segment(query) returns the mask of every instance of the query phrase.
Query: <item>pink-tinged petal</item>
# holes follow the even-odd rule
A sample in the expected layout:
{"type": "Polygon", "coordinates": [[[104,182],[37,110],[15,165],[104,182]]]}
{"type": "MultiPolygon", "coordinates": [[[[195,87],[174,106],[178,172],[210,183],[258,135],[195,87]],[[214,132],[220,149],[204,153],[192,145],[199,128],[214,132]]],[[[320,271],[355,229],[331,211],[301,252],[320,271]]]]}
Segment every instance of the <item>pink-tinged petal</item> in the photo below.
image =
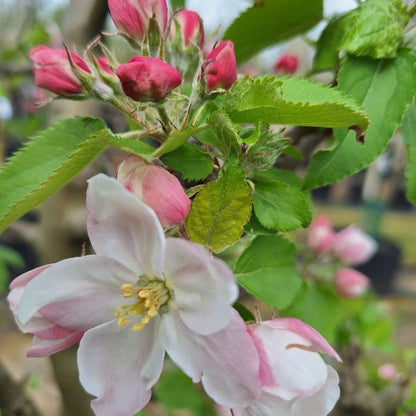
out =
{"type": "Polygon", "coordinates": [[[144,274],[150,277],[156,276],[161,277],[165,240],[163,230],[154,212],[122,186],[118,181],[103,174],[99,174],[90,179],[87,194],[87,205],[88,217],[87,224],[90,240],[97,254],[105,255],[116,259],[136,272],[137,276],[144,274]]]}
{"type": "MultiPolygon", "coordinates": [[[[233,408],[233,416],[292,416],[291,409],[292,401],[287,401],[280,398],[276,396],[263,392],[259,399],[253,404],[246,408],[233,408]]],[[[309,415],[307,416],[316,416],[311,413],[307,413],[303,416],[309,415]]]]}
{"type": "Polygon", "coordinates": [[[325,215],[320,215],[314,219],[308,229],[308,245],[314,252],[322,253],[330,251],[334,243],[335,239],[335,232],[332,227],[330,219],[325,215]]]}
{"type": "Polygon", "coordinates": [[[340,395],[339,380],[338,374],[336,372],[331,366],[328,366],[328,378],[323,388],[314,395],[310,397],[302,397],[297,399],[293,405],[292,409],[291,416],[304,416],[308,414],[315,416],[326,416],[334,407],[340,395]]]}
{"type": "Polygon", "coordinates": [[[230,306],[236,299],[238,295],[238,288],[231,271],[222,261],[214,258],[200,245],[181,239],[169,238],[166,242],[166,253],[164,271],[168,284],[174,291],[176,304],[178,305],[180,317],[188,328],[200,334],[205,335],[221,330],[230,322],[233,310],[230,306]]]}
{"type": "Polygon", "coordinates": [[[337,271],[334,277],[334,282],[335,288],[338,294],[343,297],[352,298],[361,296],[367,291],[370,286],[370,281],[368,277],[356,270],[349,268],[344,268],[337,271]]]}
{"type": "Polygon", "coordinates": [[[229,326],[220,331],[207,336],[196,334],[188,329],[177,314],[170,312],[162,317],[164,342],[166,346],[166,352],[181,369],[196,382],[201,380],[206,392],[218,403],[225,406],[231,407],[248,405],[259,396],[261,389],[260,381],[258,375],[259,363],[257,353],[253,342],[248,334],[244,322],[234,310],[233,319],[229,326]]]}
{"type": "Polygon", "coordinates": [[[49,339],[46,340],[36,336],[33,337],[32,345],[27,353],[27,357],[43,357],[48,356],[55,353],[63,350],[79,342],[83,335],[83,331],[71,331],[73,332],[64,338],[51,340],[49,339]]]}
{"type": "Polygon", "coordinates": [[[78,364],[81,383],[87,391],[97,397],[92,403],[92,407],[96,416],[131,416],[144,407],[151,398],[151,388],[159,377],[163,366],[164,350],[159,341],[158,335],[160,320],[151,320],[143,330],[135,332],[126,327],[120,328],[116,322],[111,322],[92,329],[86,332],[81,340],[78,352],[78,364]]]}
{"type": "Polygon", "coordinates": [[[114,319],[114,311],[123,301],[122,293],[120,288],[123,283],[134,283],[137,279],[136,275],[117,261],[111,258],[100,256],[93,255],[69,259],[57,263],[45,270],[34,279],[28,283],[21,299],[18,310],[18,316],[21,322],[25,323],[39,312],[47,319],[65,327],[83,331],[107,321],[114,319]]]}

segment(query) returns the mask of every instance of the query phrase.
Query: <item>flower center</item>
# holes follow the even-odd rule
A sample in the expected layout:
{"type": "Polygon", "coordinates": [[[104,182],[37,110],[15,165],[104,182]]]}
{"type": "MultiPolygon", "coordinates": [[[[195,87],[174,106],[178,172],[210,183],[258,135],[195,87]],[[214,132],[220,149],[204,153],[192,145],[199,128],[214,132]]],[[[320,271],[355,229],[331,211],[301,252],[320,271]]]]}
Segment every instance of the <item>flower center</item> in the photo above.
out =
{"type": "Polygon", "coordinates": [[[132,326],[133,331],[138,331],[144,328],[147,323],[154,317],[168,312],[169,307],[169,303],[174,296],[173,291],[167,287],[165,282],[158,279],[150,279],[145,276],[141,276],[135,285],[129,284],[122,284],[121,289],[124,299],[135,298],[136,302],[132,304],[117,307],[115,311],[115,318],[118,318],[118,326],[123,327],[129,322],[129,318],[135,317],[141,315],[141,320],[132,326]]]}

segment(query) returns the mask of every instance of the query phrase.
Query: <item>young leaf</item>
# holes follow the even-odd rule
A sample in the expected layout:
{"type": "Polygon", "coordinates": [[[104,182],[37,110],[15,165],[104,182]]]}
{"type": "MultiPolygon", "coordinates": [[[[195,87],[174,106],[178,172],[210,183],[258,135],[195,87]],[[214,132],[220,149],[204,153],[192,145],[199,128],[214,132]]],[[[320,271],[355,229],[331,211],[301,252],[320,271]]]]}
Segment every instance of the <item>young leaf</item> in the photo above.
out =
{"type": "Polygon", "coordinates": [[[211,172],[213,168],[212,159],[201,147],[191,143],[185,143],[185,144],[172,152],[166,154],[161,157],[162,162],[168,167],[177,171],[180,172],[185,180],[196,181],[205,179],[211,172]]]}
{"type": "Polygon", "coordinates": [[[113,134],[106,134],[105,139],[108,144],[109,145],[131,154],[142,157],[144,159],[150,162],[153,158],[153,154],[155,150],[152,146],[144,142],[139,141],[112,135],[113,134]]]}
{"type": "Polygon", "coordinates": [[[0,171],[0,231],[4,230],[11,223],[25,213],[42,202],[59,189],[109,145],[104,139],[108,132],[105,123],[100,119],[76,117],[74,118],[60,121],[34,138],[13,156],[3,167],[0,171]]]}
{"type": "Polygon", "coordinates": [[[262,121],[271,124],[284,124],[336,128],[357,128],[362,131],[366,131],[369,121],[368,116],[354,100],[339,90],[306,79],[296,78],[280,78],[269,76],[254,78],[245,77],[235,82],[227,94],[224,107],[233,122],[244,123],[255,123],[262,121]]]}
{"type": "Polygon", "coordinates": [[[214,252],[218,252],[232,244],[240,238],[244,225],[248,222],[251,212],[252,198],[242,170],[235,159],[230,159],[221,172],[221,175],[217,181],[207,184],[197,195],[194,199],[186,223],[186,228],[191,240],[199,243],[211,248],[214,252]]]}
{"type": "Polygon", "coordinates": [[[192,136],[197,132],[202,129],[199,127],[189,127],[183,130],[175,130],[170,133],[166,141],[154,152],[153,157],[157,158],[165,154],[173,151],[183,145],[192,136]]]}
{"type": "Polygon", "coordinates": [[[301,285],[302,281],[298,275],[295,266],[295,246],[280,235],[262,235],[255,238],[251,244],[242,254],[239,258],[236,265],[235,271],[238,282],[244,289],[271,307],[280,309],[285,308],[292,302],[301,285]]]}
{"type": "Polygon", "coordinates": [[[406,191],[407,199],[414,204],[416,204],[416,105],[414,102],[406,112],[401,130],[403,139],[407,149],[407,162],[405,175],[406,177],[406,191]]]}
{"type": "Polygon", "coordinates": [[[416,55],[407,49],[400,50],[396,59],[376,61],[364,58],[348,57],[344,62],[339,77],[339,88],[354,97],[361,103],[370,116],[371,122],[363,145],[357,142],[353,132],[335,131],[335,136],[339,144],[334,149],[321,151],[315,154],[311,160],[304,182],[304,187],[310,189],[336,182],[363,169],[376,159],[386,148],[390,139],[401,122],[403,114],[412,101],[416,91],[416,55]]]}
{"type": "Polygon", "coordinates": [[[304,32],[312,27],[322,19],[323,9],[323,0],[310,0],[306,2],[303,0],[256,0],[252,7],[243,12],[231,25],[227,30],[223,38],[231,40],[234,42],[237,61],[240,63],[251,57],[266,47],[287,39],[304,32]]]}

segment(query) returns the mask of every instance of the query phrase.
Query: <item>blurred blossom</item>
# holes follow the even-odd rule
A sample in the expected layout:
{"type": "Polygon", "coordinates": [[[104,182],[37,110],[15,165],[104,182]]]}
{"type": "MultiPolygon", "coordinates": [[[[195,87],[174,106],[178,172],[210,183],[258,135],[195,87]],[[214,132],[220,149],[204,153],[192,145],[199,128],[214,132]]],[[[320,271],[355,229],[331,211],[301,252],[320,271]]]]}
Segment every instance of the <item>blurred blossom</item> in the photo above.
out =
{"type": "Polygon", "coordinates": [[[392,363],[385,363],[378,368],[378,374],[380,378],[387,381],[391,381],[395,379],[398,373],[397,370],[396,366],[392,363]]]}
{"type": "Polygon", "coordinates": [[[367,276],[353,269],[348,268],[344,268],[336,272],[334,278],[334,282],[335,288],[339,295],[343,297],[352,298],[362,296],[366,292],[370,285],[370,281],[367,276]]]}

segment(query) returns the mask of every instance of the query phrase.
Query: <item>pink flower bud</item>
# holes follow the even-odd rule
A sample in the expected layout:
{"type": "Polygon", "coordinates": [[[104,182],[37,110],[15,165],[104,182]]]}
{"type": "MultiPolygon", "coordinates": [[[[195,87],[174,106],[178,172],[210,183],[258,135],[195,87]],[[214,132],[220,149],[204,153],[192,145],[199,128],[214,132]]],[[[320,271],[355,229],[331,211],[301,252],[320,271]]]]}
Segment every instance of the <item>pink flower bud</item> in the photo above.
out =
{"type": "Polygon", "coordinates": [[[163,100],[167,94],[180,85],[182,81],[181,76],[177,70],[165,62],[157,58],[145,57],[134,57],[125,64],[120,65],[117,69],[116,73],[121,82],[122,88],[125,94],[136,101],[151,101],[158,102],[163,100]]]}
{"type": "Polygon", "coordinates": [[[98,64],[102,70],[110,75],[114,76],[114,73],[110,67],[109,64],[108,58],[105,56],[101,56],[96,58],[98,64]]]}
{"type": "Polygon", "coordinates": [[[335,288],[337,292],[340,296],[348,298],[352,298],[362,296],[366,292],[370,285],[370,282],[367,276],[353,269],[345,268],[340,270],[335,274],[334,279],[335,288]]]}
{"type": "Polygon", "coordinates": [[[166,0],[108,0],[108,5],[111,16],[117,29],[130,37],[138,40],[142,40],[149,30],[149,23],[151,18],[154,17],[159,27],[160,33],[163,34],[166,32],[168,19],[168,10],[166,0]]]}
{"type": "Polygon", "coordinates": [[[378,246],[376,241],[358,227],[353,225],[352,225],[336,234],[333,246],[333,250],[336,256],[347,264],[354,265],[362,264],[371,258],[375,253],[378,246]]]}
{"type": "Polygon", "coordinates": [[[230,41],[223,41],[208,54],[204,64],[204,74],[208,93],[217,88],[229,89],[236,80],[237,79],[236,60],[234,50],[234,44],[230,41]]]}
{"type": "MultiPolygon", "coordinates": [[[[194,44],[202,47],[204,40],[204,32],[203,23],[201,18],[196,12],[183,8],[174,15],[174,19],[179,26],[182,39],[185,47],[191,45],[189,44],[194,44]]],[[[175,34],[177,25],[173,22],[171,26],[170,39],[173,39],[175,34]]]]}
{"type": "Polygon", "coordinates": [[[297,70],[299,62],[298,58],[295,54],[285,53],[279,58],[275,64],[274,68],[276,73],[277,72],[283,74],[292,74],[297,70]]]}
{"type": "Polygon", "coordinates": [[[190,201],[177,178],[168,172],[162,167],[147,163],[142,159],[136,156],[130,156],[118,166],[117,173],[117,180],[129,191],[135,195],[147,205],[154,210],[162,225],[166,227],[177,225],[184,221],[188,214],[190,209],[190,201]]]}
{"type": "Polygon", "coordinates": [[[335,233],[332,227],[330,219],[324,215],[320,215],[313,220],[308,230],[308,234],[307,241],[308,245],[313,251],[318,253],[322,253],[330,251],[334,242],[335,237],[335,233]]]}
{"type": "MultiPolygon", "coordinates": [[[[33,63],[33,69],[35,77],[35,82],[36,86],[43,88],[59,95],[65,96],[82,93],[83,89],[82,84],[73,71],[66,52],[64,49],[55,49],[41,45],[30,50],[29,56],[33,63]]],[[[71,59],[78,69],[87,73],[91,72],[88,66],[83,59],[74,53],[70,52],[71,59]]]]}
{"type": "Polygon", "coordinates": [[[381,379],[388,381],[393,381],[396,377],[398,373],[395,365],[391,363],[385,363],[378,368],[378,374],[381,379]]]}

